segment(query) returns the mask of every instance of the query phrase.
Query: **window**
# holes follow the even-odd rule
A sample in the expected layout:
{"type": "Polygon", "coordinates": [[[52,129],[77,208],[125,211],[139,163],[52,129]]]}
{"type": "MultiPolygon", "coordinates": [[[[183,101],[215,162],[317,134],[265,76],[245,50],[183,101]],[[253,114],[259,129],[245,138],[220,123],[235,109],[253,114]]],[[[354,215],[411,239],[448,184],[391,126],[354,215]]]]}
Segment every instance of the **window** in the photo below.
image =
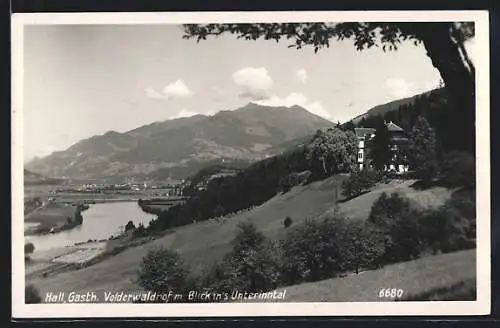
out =
{"type": "Polygon", "coordinates": [[[358,154],[358,159],[362,160],[363,158],[363,154],[364,153],[360,152],[358,154]]]}

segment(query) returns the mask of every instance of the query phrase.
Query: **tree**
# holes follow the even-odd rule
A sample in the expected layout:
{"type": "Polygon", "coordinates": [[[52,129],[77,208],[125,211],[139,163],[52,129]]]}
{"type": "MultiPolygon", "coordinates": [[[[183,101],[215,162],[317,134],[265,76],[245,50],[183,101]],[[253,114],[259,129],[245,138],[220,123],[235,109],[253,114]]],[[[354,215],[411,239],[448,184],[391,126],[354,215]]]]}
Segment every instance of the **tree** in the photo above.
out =
{"type": "Polygon", "coordinates": [[[208,36],[219,36],[226,33],[235,34],[239,39],[254,40],[261,38],[278,42],[283,39],[292,40],[289,47],[299,49],[305,46],[312,46],[317,53],[320,49],[329,48],[331,40],[341,41],[347,39],[352,39],[357,50],[362,50],[374,47],[381,47],[383,51],[397,50],[399,45],[403,42],[412,42],[416,45],[423,45],[432,64],[439,71],[452,100],[452,104],[456,111],[456,123],[452,132],[454,137],[459,138],[464,151],[475,152],[475,68],[464,46],[464,42],[475,35],[475,24],[470,22],[347,22],[345,23],[266,23],[228,24],[192,24],[184,25],[184,38],[189,39],[194,37],[197,41],[206,40],[208,36]]]}
{"type": "Polygon", "coordinates": [[[233,241],[233,250],[225,256],[223,262],[220,266],[217,274],[219,277],[215,287],[220,290],[231,291],[236,289],[251,292],[264,291],[276,288],[280,279],[276,248],[256,227],[253,223],[243,222],[238,225],[238,231],[233,241]]]}
{"type": "Polygon", "coordinates": [[[135,228],[135,227],[134,223],[130,220],[130,222],[129,220],[125,227],[125,231],[134,230],[135,228]]]}
{"type": "Polygon", "coordinates": [[[157,248],[149,251],[143,259],[140,268],[138,275],[138,284],[146,290],[158,293],[167,293],[171,290],[182,290],[187,273],[183,263],[177,252],[162,248],[157,248]]]}
{"type": "Polygon", "coordinates": [[[293,221],[292,220],[289,216],[287,216],[284,221],[284,227],[287,228],[291,226],[293,221]]]}
{"type": "Polygon", "coordinates": [[[220,204],[218,204],[216,208],[214,210],[214,216],[217,217],[221,217],[225,214],[225,210],[223,206],[220,204]]]}
{"type": "Polygon", "coordinates": [[[455,151],[444,154],[442,164],[441,180],[446,185],[450,187],[463,187],[469,189],[474,189],[476,184],[476,162],[474,156],[464,152],[455,151]]]}
{"type": "Polygon", "coordinates": [[[29,242],[25,244],[24,249],[24,250],[26,254],[30,254],[34,252],[35,248],[34,244],[30,242],[29,242]]]}
{"type": "Polygon", "coordinates": [[[42,300],[39,294],[39,291],[32,285],[30,284],[25,287],[25,302],[26,304],[30,304],[41,303],[42,300]]]}
{"type": "Polygon", "coordinates": [[[381,120],[379,120],[376,128],[375,137],[371,141],[369,147],[370,151],[369,152],[375,166],[379,170],[383,170],[385,165],[388,165],[391,158],[390,147],[390,140],[388,130],[386,124],[381,120]]]}
{"type": "Polygon", "coordinates": [[[425,180],[431,180],[437,173],[438,168],[437,157],[437,143],[434,130],[423,116],[419,116],[410,134],[410,146],[409,157],[411,165],[416,172],[418,177],[425,180]]]}
{"type": "Polygon", "coordinates": [[[419,224],[418,219],[421,215],[416,211],[411,209],[409,200],[405,197],[400,196],[398,193],[394,193],[389,196],[384,192],[372,206],[368,221],[375,229],[375,234],[383,241],[384,247],[384,253],[379,264],[383,264],[409,260],[418,256],[421,244],[419,232],[419,224]]]}
{"type": "Polygon", "coordinates": [[[353,131],[354,133],[355,126],[351,119],[350,121],[347,122],[342,125],[342,130],[345,131],[353,131]]]}
{"type": "Polygon", "coordinates": [[[306,148],[306,157],[310,163],[312,178],[321,179],[339,173],[345,173],[350,172],[355,169],[357,156],[357,140],[354,134],[350,131],[344,132],[336,128],[331,128],[325,132],[317,133],[313,140],[306,148]]]}

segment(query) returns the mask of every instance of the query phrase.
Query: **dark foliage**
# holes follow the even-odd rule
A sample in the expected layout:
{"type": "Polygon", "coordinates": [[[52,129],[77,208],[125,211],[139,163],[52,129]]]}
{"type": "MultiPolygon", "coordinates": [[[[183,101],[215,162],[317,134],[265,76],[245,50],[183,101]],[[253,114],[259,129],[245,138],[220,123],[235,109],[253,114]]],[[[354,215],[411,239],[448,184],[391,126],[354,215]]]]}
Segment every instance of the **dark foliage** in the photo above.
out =
{"type": "Polygon", "coordinates": [[[184,285],[187,272],[181,259],[177,253],[168,249],[158,248],[159,249],[150,250],[146,256],[143,259],[138,275],[138,284],[145,289],[151,291],[158,293],[167,293],[170,291],[181,291],[184,285]]]}
{"type": "Polygon", "coordinates": [[[142,223],[140,223],[134,230],[133,234],[134,238],[142,237],[146,236],[147,232],[146,229],[142,223]]]}
{"type": "Polygon", "coordinates": [[[25,287],[25,302],[26,304],[30,304],[41,303],[42,300],[40,296],[39,291],[32,285],[30,284],[25,287]]]}
{"type": "Polygon", "coordinates": [[[284,226],[285,228],[289,228],[292,224],[293,223],[292,219],[288,216],[287,216],[284,221],[284,226]]]}
{"type": "Polygon", "coordinates": [[[419,116],[414,125],[410,134],[410,146],[409,153],[410,165],[415,171],[417,177],[425,181],[430,181],[437,176],[439,168],[438,162],[437,143],[434,130],[423,116],[419,116]]]}
{"type": "Polygon", "coordinates": [[[377,234],[384,242],[384,254],[380,259],[381,264],[391,263],[410,260],[417,257],[420,252],[420,247],[418,213],[410,208],[410,203],[408,199],[399,195],[398,193],[394,193],[389,196],[385,193],[382,193],[378,200],[373,205],[368,220],[374,226],[377,234]]]}
{"type": "Polygon", "coordinates": [[[370,190],[378,182],[382,181],[383,177],[383,173],[379,171],[371,170],[367,168],[363,170],[355,172],[350,175],[348,179],[343,182],[342,187],[343,195],[349,199],[350,199],[370,190]]]}
{"type": "Polygon", "coordinates": [[[306,156],[310,164],[310,168],[311,172],[310,181],[320,180],[339,173],[347,173],[351,172],[356,168],[357,152],[357,139],[352,131],[345,132],[337,128],[329,128],[326,132],[318,131],[311,142],[306,147],[306,156]]]}
{"type": "Polygon", "coordinates": [[[134,223],[130,220],[131,221],[128,221],[125,227],[125,231],[127,231],[134,230],[135,228],[135,227],[134,223]]]}
{"type": "Polygon", "coordinates": [[[388,163],[391,157],[390,148],[390,144],[389,133],[386,125],[383,120],[379,120],[375,125],[376,129],[375,136],[370,142],[368,146],[370,150],[370,157],[373,161],[375,168],[379,170],[383,170],[385,165],[388,163]]]}
{"type": "Polygon", "coordinates": [[[238,231],[233,241],[233,248],[231,252],[226,255],[221,263],[214,265],[207,275],[203,278],[203,282],[211,289],[218,292],[225,292],[230,293],[235,290],[253,292],[266,291],[277,287],[280,280],[280,273],[276,255],[276,249],[275,245],[265,238],[263,234],[257,230],[255,224],[246,222],[238,224],[238,231]]]}
{"type": "Polygon", "coordinates": [[[34,244],[30,242],[29,242],[24,245],[24,250],[25,254],[30,254],[34,252],[35,248],[34,244]]]}
{"type": "Polygon", "coordinates": [[[306,223],[301,225],[290,231],[282,242],[282,277],[284,285],[294,284],[306,281],[315,281],[335,277],[349,271],[358,272],[360,267],[367,267],[374,263],[379,256],[382,249],[379,241],[374,238],[375,234],[370,234],[371,228],[361,221],[353,221],[340,217],[333,218],[306,220],[306,223]]]}
{"type": "Polygon", "coordinates": [[[441,175],[440,182],[446,186],[451,187],[463,187],[467,189],[475,189],[476,182],[475,179],[476,167],[475,158],[468,153],[464,152],[455,151],[444,154],[441,166],[441,175]]]}

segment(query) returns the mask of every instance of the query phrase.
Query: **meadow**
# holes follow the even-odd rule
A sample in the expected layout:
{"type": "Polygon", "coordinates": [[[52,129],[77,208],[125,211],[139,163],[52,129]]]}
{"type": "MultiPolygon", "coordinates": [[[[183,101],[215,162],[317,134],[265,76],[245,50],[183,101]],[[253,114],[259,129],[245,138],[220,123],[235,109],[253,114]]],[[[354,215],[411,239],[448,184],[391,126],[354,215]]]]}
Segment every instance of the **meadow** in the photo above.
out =
{"type": "MultiPolygon", "coordinates": [[[[45,278],[35,277],[29,281],[34,283],[42,294],[49,291],[85,291],[90,290],[98,292],[117,290],[137,291],[141,288],[134,282],[140,263],[149,250],[158,247],[166,247],[177,251],[191,272],[198,273],[202,272],[215,262],[220,260],[231,248],[233,239],[239,223],[245,221],[253,222],[263,234],[272,239],[280,239],[286,232],[283,223],[285,217],[290,216],[294,225],[304,221],[305,219],[324,215],[336,207],[339,187],[346,177],[339,175],[303,186],[296,186],[287,193],[278,195],[261,205],[219,221],[209,220],[172,229],[169,233],[145,244],[129,248],[96,264],[79,270],[64,272],[45,278]]],[[[443,190],[432,188],[424,191],[414,190],[407,181],[390,185],[380,186],[374,190],[359,197],[339,204],[339,212],[346,212],[353,217],[366,217],[373,203],[378,198],[371,193],[379,194],[381,189],[387,192],[393,191],[403,194],[409,194],[414,203],[428,206],[431,198],[433,204],[444,203],[448,196],[443,190]]]]}

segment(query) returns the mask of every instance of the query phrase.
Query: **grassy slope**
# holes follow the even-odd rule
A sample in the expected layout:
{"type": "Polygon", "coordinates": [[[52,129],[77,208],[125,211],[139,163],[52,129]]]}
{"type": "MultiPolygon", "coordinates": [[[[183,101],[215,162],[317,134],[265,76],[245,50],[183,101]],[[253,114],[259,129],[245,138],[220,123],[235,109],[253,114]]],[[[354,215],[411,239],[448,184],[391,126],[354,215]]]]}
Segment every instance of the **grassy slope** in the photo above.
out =
{"type": "Polygon", "coordinates": [[[362,272],[358,275],[353,274],[343,278],[337,278],[286,287],[286,294],[285,301],[292,302],[337,302],[342,301],[357,302],[362,301],[366,302],[390,300],[378,297],[381,288],[400,288],[404,290],[403,299],[428,292],[430,298],[438,288],[449,287],[465,282],[468,287],[475,286],[471,281],[475,282],[476,272],[476,249],[427,257],[407,262],[390,265],[378,270],[362,272]]]}
{"type": "MultiPolygon", "coordinates": [[[[283,221],[286,216],[290,216],[296,224],[308,217],[318,216],[332,208],[335,204],[337,187],[344,176],[339,176],[305,186],[296,187],[286,194],[277,196],[260,206],[226,220],[223,224],[208,221],[177,228],[175,233],[164,236],[148,244],[128,249],[102,262],[81,270],[63,273],[34,282],[42,294],[48,291],[92,290],[96,291],[123,290],[135,290],[139,289],[132,281],[136,276],[142,258],[151,247],[162,246],[176,249],[193,272],[199,272],[229,251],[238,223],[245,220],[252,220],[262,232],[271,238],[279,238],[284,234],[283,221]]],[[[376,197],[365,197],[363,202],[356,198],[343,204],[344,208],[351,208],[358,209],[362,213],[368,211],[376,197]],[[355,206],[349,204],[357,201],[355,206]]],[[[402,191],[414,192],[411,188],[407,187],[402,191]]],[[[387,186],[387,192],[398,187],[393,185],[392,189],[387,186]]]]}
{"type": "MultiPolygon", "coordinates": [[[[416,190],[410,187],[413,182],[408,180],[399,182],[394,181],[389,184],[380,185],[374,190],[368,193],[359,196],[344,203],[339,204],[340,211],[348,217],[353,218],[367,218],[371,210],[371,206],[380,196],[384,191],[388,194],[396,192],[409,198],[412,203],[415,207],[430,208],[435,208],[441,206],[447,199],[451,197],[451,190],[441,187],[436,187],[424,190],[416,190]]],[[[323,214],[327,215],[333,210],[329,210],[323,214]]]]}

